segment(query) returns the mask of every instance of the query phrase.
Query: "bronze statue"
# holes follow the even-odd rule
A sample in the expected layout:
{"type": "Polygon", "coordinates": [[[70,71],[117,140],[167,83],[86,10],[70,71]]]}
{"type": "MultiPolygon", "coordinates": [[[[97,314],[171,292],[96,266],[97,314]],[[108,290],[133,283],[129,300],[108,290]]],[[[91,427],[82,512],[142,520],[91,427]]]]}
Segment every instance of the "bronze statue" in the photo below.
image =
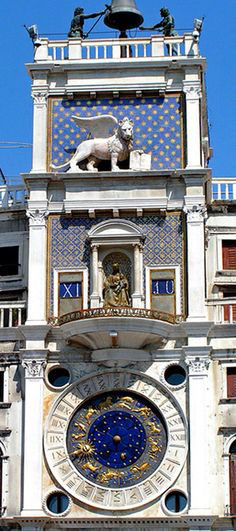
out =
{"type": "MultiPolygon", "coordinates": [[[[174,28],[175,28],[175,22],[173,16],[170,15],[170,12],[168,8],[161,8],[160,12],[162,19],[161,21],[152,27],[148,28],[144,28],[143,26],[140,26],[139,30],[154,30],[156,29],[164,34],[165,37],[170,37],[177,36],[177,33],[174,28]]],[[[173,55],[177,55],[177,50],[175,45],[173,45],[172,48],[172,53],[173,55]]],[[[170,48],[167,44],[168,51],[169,53],[170,48]]]]}
{"type": "Polygon", "coordinates": [[[120,272],[120,267],[118,263],[112,263],[112,274],[107,277],[104,282],[104,307],[111,307],[130,306],[129,296],[128,289],[128,281],[125,275],[120,272]]]}
{"type": "Polygon", "coordinates": [[[68,34],[69,39],[70,38],[85,38],[87,35],[84,34],[83,29],[84,25],[84,21],[85,19],[96,18],[96,17],[104,15],[106,13],[107,9],[111,9],[108,5],[102,12],[90,14],[91,15],[85,15],[84,13],[84,9],[80,7],[77,7],[74,12],[74,16],[72,20],[70,30],[68,34]]]}

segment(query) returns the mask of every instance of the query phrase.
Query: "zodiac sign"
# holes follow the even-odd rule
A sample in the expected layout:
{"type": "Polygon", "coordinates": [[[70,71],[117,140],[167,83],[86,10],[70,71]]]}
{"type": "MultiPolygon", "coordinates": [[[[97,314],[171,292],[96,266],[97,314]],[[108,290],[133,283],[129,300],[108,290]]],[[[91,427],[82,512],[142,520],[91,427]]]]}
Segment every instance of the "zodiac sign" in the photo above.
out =
{"type": "Polygon", "coordinates": [[[78,434],[72,434],[72,436],[75,440],[79,440],[85,437],[85,433],[80,433],[78,434]]]}
{"type": "Polygon", "coordinates": [[[89,462],[85,463],[87,464],[82,465],[82,469],[85,470],[90,470],[91,472],[95,472],[101,468],[101,464],[100,466],[96,466],[89,462]]]}
{"type": "Polygon", "coordinates": [[[107,472],[105,472],[101,475],[100,480],[103,483],[108,481],[112,479],[120,479],[125,474],[122,472],[117,472],[110,470],[107,472]]]}
{"type": "Polygon", "coordinates": [[[101,402],[98,407],[99,407],[100,412],[102,410],[108,410],[112,407],[113,403],[112,401],[112,397],[108,396],[105,401],[101,402]]]}
{"type": "Polygon", "coordinates": [[[150,430],[153,434],[158,433],[156,434],[160,434],[161,430],[156,426],[154,422],[148,422],[147,424],[150,428],[150,430]]]}
{"type": "Polygon", "coordinates": [[[92,407],[89,407],[89,408],[85,416],[86,420],[89,420],[93,415],[98,413],[98,410],[92,407]]]}
{"type": "Polygon", "coordinates": [[[150,453],[153,454],[154,454],[160,451],[161,449],[161,448],[158,443],[159,442],[154,441],[151,436],[150,438],[149,436],[148,440],[151,444],[151,448],[150,453]]]}
{"type": "Polygon", "coordinates": [[[151,411],[148,407],[144,406],[139,409],[132,409],[133,412],[136,412],[140,414],[140,415],[145,417],[146,418],[150,416],[151,412],[151,411]]]}
{"type": "Polygon", "coordinates": [[[128,396],[120,399],[116,404],[116,406],[126,408],[130,410],[132,410],[132,404],[134,403],[134,399],[128,396]]]}
{"type": "Polygon", "coordinates": [[[137,479],[141,478],[142,474],[150,467],[149,463],[143,463],[143,464],[139,466],[137,465],[133,465],[130,470],[136,477],[137,479]]]}
{"type": "Polygon", "coordinates": [[[79,428],[85,433],[87,432],[87,428],[85,424],[84,426],[84,424],[80,422],[76,422],[74,425],[79,428]]]}

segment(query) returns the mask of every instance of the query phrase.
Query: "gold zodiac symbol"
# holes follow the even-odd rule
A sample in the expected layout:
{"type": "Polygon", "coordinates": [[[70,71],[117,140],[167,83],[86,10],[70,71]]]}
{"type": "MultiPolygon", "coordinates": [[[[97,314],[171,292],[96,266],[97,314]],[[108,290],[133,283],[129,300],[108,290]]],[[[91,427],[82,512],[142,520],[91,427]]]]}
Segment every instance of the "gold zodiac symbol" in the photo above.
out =
{"type": "Polygon", "coordinates": [[[113,403],[112,401],[112,397],[108,396],[105,401],[101,402],[99,405],[99,410],[108,410],[112,407],[113,403]]]}
{"type": "Polygon", "coordinates": [[[154,434],[157,433],[158,435],[161,431],[155,424],[154,422],[149,422],[146,424],[150,427],[150,431],[154,434]]]}
{"type": "Polygon", "coordinates": [[[72,436],[75,440],[79,440],[85,437],[85,433],[80,433],[78,434],[72,434],[72,436]]]}
{"type": "Polygon", "coordinates": [[[94,415],[92,414],[98,413],[98,410],[92,407],[89,407],[89,408],[85,416],[86,420],[88,420],[94,415]]]}
{"type": "Polygon", "coordinates": [[[160,451],[161,449],[161,448],[158,444],[158,442],[154,441],[151,436],[150,438],[149,436],[148,440],[151,444],[150,454],[154,454],[160,451]]]}
{"type": "Polygon", "coordinates": [[[82,469],[85,470],[90,470],[91,472],[95,472],[101,468],[101,464],[100,466],[96,466],[89,462],[85,463],[87,464],[82,465],[82,469]]]}
{"type": "Polygon", "coordinates": [[[145,417],[146,418],[150,416],[151,411],[148,407],[144,406],[139,409],[132,409],[133,412],[136,412],[140,414],[140,415],[145,417]]]}
{"type": "Polygon", "coordinates": [[[84,425],[84,424],[80,422],[76,422],[74,425],[80,429],[85,433],[86,433],[87,429],[86,425],[84,425]]]}
{"type": "Polygon", "coordinates": [[[136,477],[137,479],[141,478],[142,474],[150,467],[149,463],[143,463],[143,464],[139,466],[137,465],[133,465],[130,470],[136,477]]]}
{"type": "Polygon", "coordinates": [[[126,408],[130,410],[132,410],[131,404],[132,405],[134,403],[134,399],[128,396],[120,399],[116,404],[116,406],[126,408]]]}
{"type": "Polygon", "coordinates": [[[105,472],[103,473],[100,478],[100,481],[104,483],[112,479],[119,479],[125,474],[122,472],[117,472],[113,471],[109,470],[111,471],[105,472]]]}

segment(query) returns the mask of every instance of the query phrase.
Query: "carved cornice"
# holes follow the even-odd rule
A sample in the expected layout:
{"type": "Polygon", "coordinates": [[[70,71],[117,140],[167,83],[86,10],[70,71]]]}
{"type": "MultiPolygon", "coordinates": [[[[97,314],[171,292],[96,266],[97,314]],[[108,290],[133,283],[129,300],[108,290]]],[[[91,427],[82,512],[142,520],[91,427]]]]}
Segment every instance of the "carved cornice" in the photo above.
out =
{"type": "Polygon", "coordinates": [[[197,375],[206,374],[209,367],[210,362],[208,358],[194,357],[196,358],[188,358],[185,360],[187,365],[189,369],[189,375],[191,376],[197,375]]]}
{"type": "Polygon", "coordinates": [[[30,226],[46,226],[46,221],[49,214],[49,211],[47,210],[41,210],[37,209],[33,211],[32,210],[28,210],[26,213],[27,217],[29,218],[29,222],[30,226]]]}
{"type": "Polygon", "coordinates": [[[25,370],[25,377],[28,378],[42,378],[44,374],[44,369],[46,366],[46,361],[44,360],[38,360],[32,359],[34,360],[23,360],[22,365],[25,370]]]}
{"type": "Polygon", "coordinates": [[[191,223],[192,222],[203,222],[207,217],[207,209],[205,205],[195,204],[193,205],[184,205],[183,210],[187,215],[187,221],[191,223]]]}

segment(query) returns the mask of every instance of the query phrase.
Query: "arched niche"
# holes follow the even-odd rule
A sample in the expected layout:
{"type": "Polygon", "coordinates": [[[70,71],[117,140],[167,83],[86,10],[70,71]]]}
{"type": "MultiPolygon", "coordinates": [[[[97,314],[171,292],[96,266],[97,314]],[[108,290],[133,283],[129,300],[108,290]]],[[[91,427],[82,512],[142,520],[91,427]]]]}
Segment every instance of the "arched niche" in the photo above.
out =
{"type": "Polygon", "coordinates": [[[117,253],[121,255],[126,256],[130,263],[131,271],[130,276],[131,298],[133,307],[142,307],[144,303],[143,290],[143,253],[142,255],[144,236],[142,232],[134,223],[129,221],[120,219],[115,219],[102,222],[95,226],[89,231],[88,235],[90,242],[92,259],[91,260],[91,292],[90,299],[92,308],[103,306],[103,291],[104,275],[106,275],[106,271],[104,271],[104,264],[107,256],[117,253]]]}

